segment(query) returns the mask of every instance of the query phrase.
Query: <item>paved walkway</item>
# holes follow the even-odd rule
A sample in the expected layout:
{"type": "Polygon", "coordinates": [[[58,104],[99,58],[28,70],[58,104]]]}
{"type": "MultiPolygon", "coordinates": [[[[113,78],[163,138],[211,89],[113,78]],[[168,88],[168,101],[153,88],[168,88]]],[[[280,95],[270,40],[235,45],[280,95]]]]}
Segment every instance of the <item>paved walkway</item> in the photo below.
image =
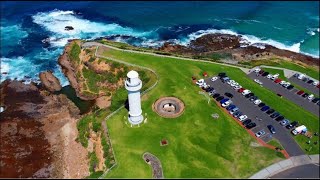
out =
{"type": "Polygon", "coordinates": [[[273,164],[263,169],[249,178],[250,179],[265,179],[284,171],[292,168],[304,165],[311,164],[319,164],[319,154],[315,155],[306,155],[296,156],[290,157],[290,158],[273,164]]]}
{"type": "Polygon", "coordinates": [[[150,153],[147,152],[143,154],[143,158],[147,164],[148,164],[152,167],[153,171],[153,178],[158,179],[162,179],[164,178],[163,173],[163,172],[160,160],[157,157],[150,153]]]}

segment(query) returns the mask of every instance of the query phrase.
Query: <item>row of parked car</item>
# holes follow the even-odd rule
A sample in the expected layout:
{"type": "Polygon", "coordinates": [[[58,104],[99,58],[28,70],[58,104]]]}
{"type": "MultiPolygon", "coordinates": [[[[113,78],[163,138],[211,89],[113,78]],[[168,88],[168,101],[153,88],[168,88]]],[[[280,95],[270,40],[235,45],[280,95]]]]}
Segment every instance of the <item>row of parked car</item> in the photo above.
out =
{"type": "MultiPolygon", "coordinates": [[[[266,76],[266,78],[267,78],[274,81],[274,83],[278,84],[285,88],[289,90],[293,89],[295,87],[289,82],[287,82],[279,78],[279,74],[275,74],[273,75],[267,72],[266,72],[259,68],[256,68],[254,71],[257,73],[261,74],[262,76],[266,76]]],[[[320,99],[320,98],[313,98],[316,97],[312,94],[305,93],[303,90],[301,90],[297,92],[297,95],[301,95],[301,97],[306,98],[310,101],[319,105],[320,99]]],[[[319,82],[315,82],[313,83],[317,83],[319,82]]],[[[312,79],[311,81],[313,82],[312,79]]]]}
{"type": "MultiPolygon", "coordinates": [[[[242,86],[235,82],[225,75],[225,73],[220,73],[219,75],[222,81],[223,82],[231,85],[232,87],[232,84],[236,84],[241,87],[236,91],[240,93],[246,98],[247,98],[252,102],[259,107],[261,111],[266,112],[272,118],[279,122],[282,126],[286,126],[288,128],[286,129],[291,129],[299,124],[295,121],[291,122],[283,116],[278,112],[271,108],[263,102],[249,90],[242,87],[242,86]]],[[[271,125],[270,127],[268,127],[270,130],[273,129],[271,125]]],[[[235,90],[238,88],[234,88],[235,90]]]]}
{"type": "Polygon", "coordinates": [[[303,74],[298,73],[294,74],[294,77],[298,78],[299,80],[303,80],[301,81],[308,83],[306,84],[310,84],[319,88],[320,88],[319,81],[315,81],[310,78],[305,75],[307,74],[303,74]]]}

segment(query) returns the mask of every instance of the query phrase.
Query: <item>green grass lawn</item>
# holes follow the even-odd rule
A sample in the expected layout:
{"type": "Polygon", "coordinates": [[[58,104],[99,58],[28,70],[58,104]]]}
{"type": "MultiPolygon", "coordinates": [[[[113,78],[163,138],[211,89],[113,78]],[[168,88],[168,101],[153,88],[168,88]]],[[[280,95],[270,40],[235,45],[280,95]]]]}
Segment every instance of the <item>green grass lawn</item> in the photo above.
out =
{"type": "MultiPolygon", "coordinates": [[[[279,159],[275,151],[262,147],[250,147],[250,142],[255,141],[251,136],[212,101],[208,105],[206,97],[198,93],[199,88],[192,84],[191,77],[194,75],[200,78],[200,74],[205,71],[210,75],[214,75],[220,72],[225,72],[244,87],[253,91],[261,99],[291,120],[296,120],[305,125],[311,130],[315,131],[319,130],[319,121],[317,117],[285,99],[281,99],[274,93],[258,85],[250,79],[239,69],[209,63],[185,61],[172,58],[167,58],[120,51],[110,49],[105,55],[121,60],[153,69],[159,74],[159,84],[144,96],[142,104],[143,113],[147,113],[147,123],[138,128],[131,128],[126,125],[128,110],[123,109],[107,121],[112,144],[115,152],[115,156],[118,164],[106,177],[121,178],[127,177],[136,178],[152,178],[152,169],[142,160],[142,154],[147,151],[157,156],[162,163],[165,178],[199,177],[232,178],[246,178],[279,159]],[[184,101],[186,108],[182,116],[175,119],[167,119],[159,117],[152,109],[152,104],[159,98],[165,96],[175,96],[184,101]],[[160,147],[160,141],[163,137],[169,141],[169,146],[160,147]],[[211,113],[218,113],[220,117],[217,121],[210,117],[211,113]]],[[[307,148],[304,137],[298,135],[296,139],[303,148],[307,148]]],[[[313,147],[309,154],[319,153],[319,147],[313,147]]]]}
{"type": "Polygon", "coordinates": [[[219,177],[223,178],[230,177],[246,178],[265,167],[280,159],[275,151],[262,147],[251,147],[250,142],[256,141],[248,133],[226,114],[212,101],[208,104],[206,98],[202,95],[197,93],[200,89],[191,83],[191,77],[205,71],[212,75],[222,71],[230,73],[234,71],[240,72],[240,70],[233,68],[196,62],[189,62],[168,58],[163,58],[145,55],[122,52],[111,50],[107,54],[115,58],[154,69],[159,74],[159,82],[157,86],[143,97],[142,107],[143,113],[147,113],[147,123],[138,128],[131,128],[126,124],[128,111],[123,109],[107,121],[111,140],[118,165],[113,170],[108,173],[107,177],[118,178],[152,178],[152,172],[151,167],[143,161],[142,154],[147,151],[157,156],[161,161],[164,171],[165,178],[192,177],[219,177]],[[174,96],[180,98],[185,104],[186,108],[182,116],[174,119],[167,119],[159,117],[156,113],[152,111],[152,105],[156,100],[163,96],[174,96]],[[170,142],[168,146],[161,147],[159,141],[164,138],[170,142]],[[211,113],[218,113],[221,117],[216,120],[212,119],[211,113]]]}

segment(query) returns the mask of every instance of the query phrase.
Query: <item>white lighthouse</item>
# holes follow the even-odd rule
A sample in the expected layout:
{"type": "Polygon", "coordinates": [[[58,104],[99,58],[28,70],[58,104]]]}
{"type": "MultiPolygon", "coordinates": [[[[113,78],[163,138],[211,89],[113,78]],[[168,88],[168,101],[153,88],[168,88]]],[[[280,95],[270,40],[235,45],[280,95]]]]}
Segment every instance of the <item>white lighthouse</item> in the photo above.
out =
{"type": "Polygon", "coordinates": [[[136,125],[142,123],[143,119],[141,107],[140,90],[142,87],[142,82],[139,78],[139,76],[137,72],[132,70],[131,71],[127,73],[127,78],[125,82],[125,87],[128,91],[129,111],[129,115],[128,119],[129,121],[132,125],[136,125]]]}

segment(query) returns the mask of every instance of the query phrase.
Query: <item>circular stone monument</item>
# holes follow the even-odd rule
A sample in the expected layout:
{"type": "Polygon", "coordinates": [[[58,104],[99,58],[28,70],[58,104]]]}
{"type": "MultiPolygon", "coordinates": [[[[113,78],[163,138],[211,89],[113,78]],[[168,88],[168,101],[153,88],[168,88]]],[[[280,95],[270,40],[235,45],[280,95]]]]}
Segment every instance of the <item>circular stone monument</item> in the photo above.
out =
{"type": "Polygon", "coordinates": [[[167,118],[175,118],[179,116],[183,113],[184,109],[184,103],[180,100],[178,98],[172,97],[165,97],[158,99],[153,105],[153,110],[160,116],[167,118]]]}

